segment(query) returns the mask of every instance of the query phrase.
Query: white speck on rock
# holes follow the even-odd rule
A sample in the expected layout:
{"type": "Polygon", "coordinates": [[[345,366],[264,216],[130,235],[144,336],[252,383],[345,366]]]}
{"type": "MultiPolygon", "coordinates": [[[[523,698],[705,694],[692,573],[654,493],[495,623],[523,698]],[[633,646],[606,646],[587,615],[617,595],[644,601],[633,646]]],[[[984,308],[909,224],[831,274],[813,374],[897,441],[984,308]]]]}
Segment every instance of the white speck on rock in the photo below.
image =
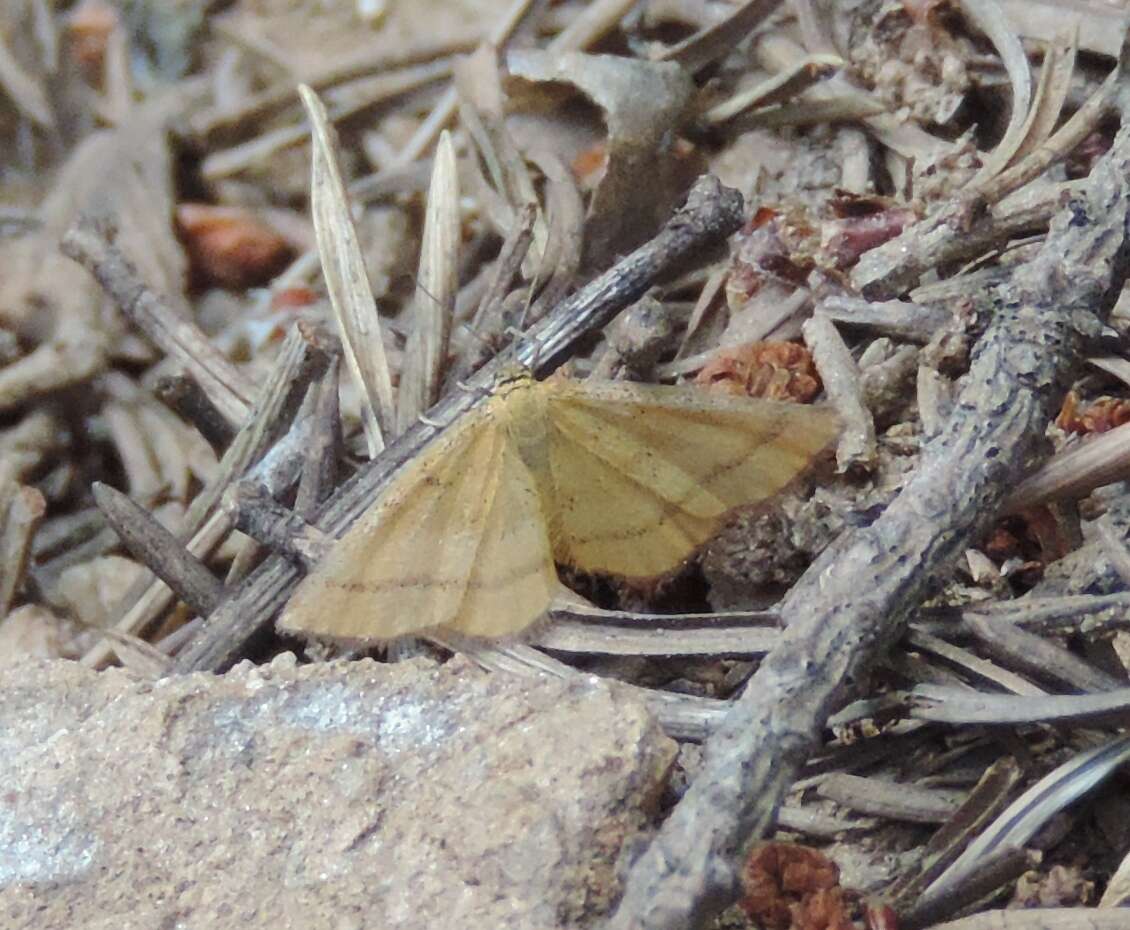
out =
{"type": "Polygon", "coordinates": [[[23,819],[17,807],[6,802],[0,809],[0,888],[20,882],[46,883],[78,879],[91,867],[98,843],[81,822],[74,810],[62,803],[50,819],[23,819]]]}

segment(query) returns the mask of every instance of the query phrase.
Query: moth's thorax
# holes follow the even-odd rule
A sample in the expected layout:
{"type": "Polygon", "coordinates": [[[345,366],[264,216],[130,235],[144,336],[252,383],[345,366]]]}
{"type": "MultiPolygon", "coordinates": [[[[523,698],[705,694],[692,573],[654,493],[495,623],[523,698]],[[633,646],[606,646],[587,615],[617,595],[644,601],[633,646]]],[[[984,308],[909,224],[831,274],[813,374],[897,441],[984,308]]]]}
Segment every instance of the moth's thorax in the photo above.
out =
{"type": "Polygon", "coordinates": [[[525,376],[514,375],[496,386],[495,394],[500,425],[506,432],[511,442],[525,464],[537,477],[546,474],[548,467],[546,392],[544,388],[526,372],[525,376]]]}

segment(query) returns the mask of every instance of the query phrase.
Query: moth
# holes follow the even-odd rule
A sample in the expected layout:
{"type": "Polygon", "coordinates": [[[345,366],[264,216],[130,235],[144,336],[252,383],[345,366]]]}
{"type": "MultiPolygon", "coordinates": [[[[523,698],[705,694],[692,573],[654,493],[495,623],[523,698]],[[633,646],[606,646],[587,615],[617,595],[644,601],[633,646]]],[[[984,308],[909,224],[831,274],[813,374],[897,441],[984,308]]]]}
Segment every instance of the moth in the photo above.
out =
{"type": "Polygon", "coordinates": [[[517,633],[541,617],[560,588],[555,563],[632,579],[652,579],[676,568],[713,535],[732,509],[760,502],[780,491],[836,438],[840,424],[828,408],[713,394],[696,387],[551,379],[540,382],[524,371],[500,376],[489,397],[450,426],[408,463],[298,587],[278,623],[282,629],[345,639],[384,640],[435,628],[485,638],[517,633]]]}

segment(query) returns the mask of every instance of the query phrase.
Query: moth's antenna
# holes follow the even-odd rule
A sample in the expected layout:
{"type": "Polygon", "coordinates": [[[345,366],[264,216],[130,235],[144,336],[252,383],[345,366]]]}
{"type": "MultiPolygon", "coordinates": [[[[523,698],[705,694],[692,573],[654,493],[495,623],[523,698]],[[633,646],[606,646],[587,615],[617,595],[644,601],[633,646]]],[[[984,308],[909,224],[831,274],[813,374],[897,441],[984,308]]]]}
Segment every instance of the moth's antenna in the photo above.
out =
{"type": "Polygon", "coordinates": [[[519,324],[524,331],[530,322],[529,318],[535,295],[539,292],[544,277],[546,257],[549,251],[547,242],[539,257],[537,269],[533,278],[530,282],[526,302],[519,320],[519,324]]]}
{"type": "Polygon", "coordinates": [[[490,340],[479,333],[472,324],[464,322],[459,324],[459,329],[460,333],[474,339],[483,347],[487,349],[494,349],[490,340]]]}
{"type": "Polygon", "coordinates": [[[438,306],[442,307],[441,303],[435,295],[425,286],[421,282],[417,276],[409,274],[405,274],[399,277],[410,279],[417,289],[422,292],[438,306]]]}
{"type": "Polygon", "coordinates": [[[518,328],[523,331],[528,327],[530,310],[533,303],[536,287],[540,279],[541,270],[539,266],[538,273],[530,283],[527,293],[527,297],[517,324],[518,328]]]}

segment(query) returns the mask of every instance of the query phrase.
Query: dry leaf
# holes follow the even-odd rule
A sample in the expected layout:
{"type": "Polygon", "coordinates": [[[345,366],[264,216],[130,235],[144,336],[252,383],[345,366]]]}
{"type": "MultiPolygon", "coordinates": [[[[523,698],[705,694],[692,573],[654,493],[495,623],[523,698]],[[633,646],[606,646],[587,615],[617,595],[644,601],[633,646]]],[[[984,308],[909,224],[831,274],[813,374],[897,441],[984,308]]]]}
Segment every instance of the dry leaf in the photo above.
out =
{"type": "Polygon", "coordinates": [[[758,502],[778,492],[834,440],[839,423],[828,409],[708,395],[695,388],[609,382],[598,384],[557,379],[539,383],[523,372],[502,377],[490,398],[459,420],[410,463],[299,587],[279,623],[283,629],[337,637],[379,640],[436,627],[473,635],[502,636],[527,628],[547,609],[558,585],[554,561],[588,572],[605,572],[630,578],[650,578],[675,569],[716,531],[731,509],[758,502]]]}
{"type": "MultiPolygon", "coordinates": [[[[623,254],[654,232],[671,211],[692,176],[690,160],[671,133],[686,117],[694,86],[688,74],[678,64],[573,52],[558,54],[527,50],[508,54],[506,63],[512,78],[508,85],[515,108],[533,110],[536,102],[544,107],[564,85],[573,87],[601,109],[606,130],[604,168],[589,205],[585,247],[586,263],[600,266],[615,254],[623,254]]],[[[537,136],[560,129],[548,120],[538,120],[513,130],[520,143],[544,141],[537,136]]],[[[579,139],[580,149],[566,155],[571,161],[598,143],[592,136],[579,139]]]]}
{"type": "Polygon", "coordinates": [[[82,0],[69,11],[66,17],[66,35],[71,56],[83,70],[88,79],[94,81],[100,78],[111,32],[119,25],[120,17],[116,8],[105,0],[82,0]]]}
{"type": "Polygon", "coordinates": [[[361,396],[361,411],[370,457],[384,449],[386,433],[396,420],[391,380],[381,334],[381,326],[360,246],[349,208],[349,203],[337,158],[335,133],[328,123],[325,109],[317,95],[308,86],[300,85],[299,92],[312,126],[311,181],[311,208],[325,282],[340,334],[348,368],[361,396]]]}
{"type": "Polygon", "coordinates": [[[204,204],[184,203],[176,208],[176,220],[189,255],[192,271],[202,285],[213,284],[234,289],[241,289],[265,284],[285,267],[294,252],[285,238],[249,211],[236,207],[221,207],[204,204]]]}
{"type": "Polygon", "coordinates": [[[1065,431],[1080,434],[1103,433],[1130,421],[1130,400],[1108,397],[1099,398],[1084,407],[1080,407],[1078,395],[1073,391],[1069,391],[1065,398],[1060,412],[1055,421],[1056,425],[1065,431]]]}
{"type": "Polygon", "coordinates": [[[742,876],[743,894],[739,905],[756,921],[769,930],[852,930],[853,925],[846,915],[843,889],[839,888],[839,870],[833,862],[817,850],[797,844],[773,842],[757,846],[748,857],[742,876]]]}
{"type": "Polygon", "coordinates": [[[449,134],[444,130],[437,146],[424,226],[416,293],[411,307],[413,328],[406,345],[399,386],[397,415],[399,432],[406,431],[438,398],[442,372],[446,361],[451,324],[458,285],[458,262],[461,233],[461,223],[455,151],[449,134]]]}
{"type": "Polygon", "coordinates": [[[724,350],[704,366],[696,378],[696,383],[724,393],[806,403],[814,400],[822,388],[821,383],[810,353],[804,346],[792,342],[759,341],[724,350]]]}

